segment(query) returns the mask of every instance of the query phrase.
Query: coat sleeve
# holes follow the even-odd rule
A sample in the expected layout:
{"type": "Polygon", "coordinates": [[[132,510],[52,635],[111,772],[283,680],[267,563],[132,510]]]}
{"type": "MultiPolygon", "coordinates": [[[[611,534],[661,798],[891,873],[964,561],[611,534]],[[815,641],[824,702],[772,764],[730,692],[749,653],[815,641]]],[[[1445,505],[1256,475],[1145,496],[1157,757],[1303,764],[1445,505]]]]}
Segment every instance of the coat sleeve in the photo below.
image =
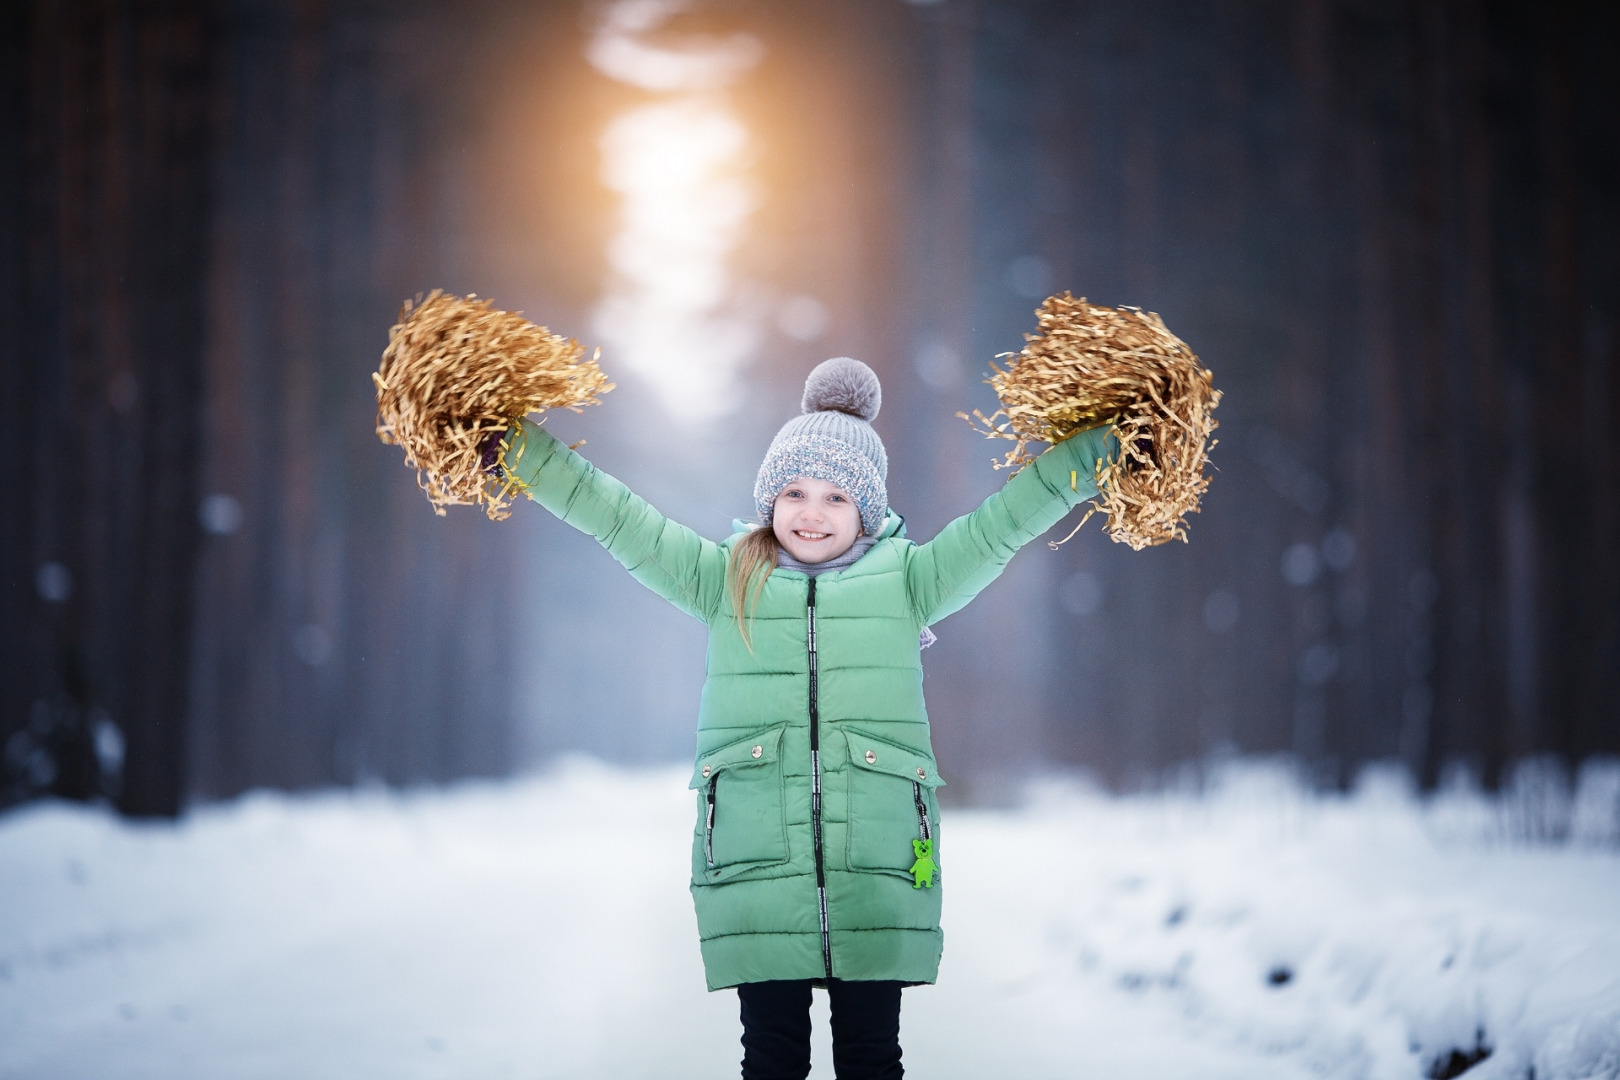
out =
{"type": "Polygon", "coordinates": [[[686,527],[668,519],[615,478],[598,469],[538,425],[526,420],[512,432],[512,445],[506,455],[507,471],[523,485],[528,495],[566,523],[595,538],[632,576],[681,610],[709,624],[723,597],[727,556],[722,548],[686,527]]]}
{"type": "Polygon", "coordinates": [[[908,594],[920,624],[930,625],[962,608],[1001,573],[1019,548],[1057,523],[1077,504],[1096,495],[1096,463],[1118,447],[1109,427],[1086,430],[1048,449],[970,513],[949,523],[934,540],[913,549],[906,569],[908,594]]]}

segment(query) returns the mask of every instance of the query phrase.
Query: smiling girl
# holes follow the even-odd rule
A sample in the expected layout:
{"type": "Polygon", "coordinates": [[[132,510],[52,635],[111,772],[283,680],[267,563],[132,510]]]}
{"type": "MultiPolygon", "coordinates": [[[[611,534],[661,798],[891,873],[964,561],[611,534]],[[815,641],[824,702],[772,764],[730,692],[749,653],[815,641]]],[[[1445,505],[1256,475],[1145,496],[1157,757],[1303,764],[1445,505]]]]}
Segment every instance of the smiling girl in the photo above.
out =
{"type": "Polygon", "coordinates": [[[941,954],[938,777],[923,698],[922,648],[933,639],[928,627],[962,607],[999,575],[1018,548],[1056,524],[1074,505],[1095,495],[1096,468],[1114,444],[1102,427],[1084,431],[1047,451],[976,508],[921,546],[906,538],[903,520],[887,506],[885,447],[873,427],[882,399],[876,374],[857,360],[837,357],[816,367],[806,381],[801,413],[774,437],[757,474],[754,496],[762,524],[716,544],[671,521],[530,421],[512,433],[505,466],[535,501],[600,542],[636,579],[710,627],[706,678],[699,707],[691,884],[708,987],[739,992],[746,1080],[808,1076],[811,986],[829,991],[835,1074],[842,1080],[901,1077],[899,1017],[902,986],[934,983],[941,954]]]}

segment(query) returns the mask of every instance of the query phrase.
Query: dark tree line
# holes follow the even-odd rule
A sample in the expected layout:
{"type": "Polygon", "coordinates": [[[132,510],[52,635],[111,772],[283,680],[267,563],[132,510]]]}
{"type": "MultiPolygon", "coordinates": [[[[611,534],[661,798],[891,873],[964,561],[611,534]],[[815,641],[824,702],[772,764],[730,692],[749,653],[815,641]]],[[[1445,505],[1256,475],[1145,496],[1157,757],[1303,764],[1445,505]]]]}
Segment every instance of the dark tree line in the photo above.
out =
{"type": "Polygon", "coordinates": [[[512,704],[498,676],[509,664],[505,555],[480,519],[435,520],[371,431],[368,378],[401,298],[457,276],[444,205],[459,177],[442,164],[461,105],[441,66],[458,61],[457,22],[431,6],[84,2],[6,5],[0,157],[0,292],[4,386],[0,463],[9,504],[0,538],[0,742],[6,749],[4,803],[48,790],[73,797],[111,796],[131,815],[173,815],[189,797],[220,797],[251,787],[432,780],[505,771],[512,704]]]}
{"type": "Polygon", "coordinates": [[[202,796],[224,796],[258,784],[294,788],[363,781],[435,781],[505,772],[513,705],[500,674],[509,666],[509,593],[501,587],[513,539],[471,513],[438,520],[429,514],[394,451],[379,444],[370,426],[375,409],[369,378],[401,300],[435,283],[453,287],[466,274],[447,205],[467,179],[457,171],[458,132],[468,102],[453,74],[478,32],[438,5],[240,3],[219,11],[215,188],[208,269],[212,312],[204,419],[208,455],[200,464],[204,532],[191,660],[191,789],[202,796]]]}
{"type": "MultiPolygon", "coordinates": [[[[1040,297],[1056,289],[1156,310],[1207,359],[1225,392],[1215,484],[1188,544],[1132,554],[1089,527],[1055,554],[1036,544],[976,605],[945,623],[925,665],[942,766],[969,792],[1031,767],[1079,764],[1123,783],[1211,753],[1291,751],[1335,783],[1369,760],[1402,759],[1429,784],[1460,759],[1492,781],[1516,758],[1620,753],[1620,459],[1616,15],[1604,4],[1383,3],[749,2],[705,0],[683,17],[687,29],[759,34],[768,59],[732,96],[758,140],[765,199],[738,267],[770,288],[822,297],[832,328],[814,343],[766,335],[746,410],[720,437],[732,487],[820,354],[860,354],[884,376],[892,494],[920,540],[1002,481],[954,411],[993,404],[978,380],[990,356],[1017,347],[1040,297]]],[[[581,4],[79,0],[6,6],[0,35],[0,552],[0,804],[51,791],[153,815],[246,789],[483,776],[580,744],[617,757],[686,744],[692,703],[671,664],[693,643],[591,576],[618,572],[535,516],[493,527],[471,512],[436,519],[372,429],[370,372],[401,298],[434,286],[487,293],[585,336],[615,209],[596,183],[595,132],[631,92],[609,88],[582,60],[588,18],[581,4]],[[574,639],[592,644],[557,656],[640,649],[646,685],[535,652],[574,639]]],[[[713,536],[747,506],[680,472],[655,405],[630,380],[588,424],[594,455],[713,536]]]]}
{"type": "Polygon", "coordinates": [[[1609,58],[1620,37],[1612,4],[1318,3],[1295,4],[979,4],[973,17],[977,354],[1003,347],[1030,323],[1025,299],[1049,286],[1157,310],[1202,353],[1226,391],[1216,482],[1189,545],[1135,555],[1092,539],[1070,545],[1067,653],[1083,705],[1062,679],[1050,682],[1053,753],[1120,776],[1219,749],[1291,751],[1341,783],[1366,760],[1400,758],[1430,784],[1452,760],[1468,761],[1492,783],[1512,760],[1551,752],[1570,762],[1620,748],[1620,244],[1620,81],[1609,58]]]}

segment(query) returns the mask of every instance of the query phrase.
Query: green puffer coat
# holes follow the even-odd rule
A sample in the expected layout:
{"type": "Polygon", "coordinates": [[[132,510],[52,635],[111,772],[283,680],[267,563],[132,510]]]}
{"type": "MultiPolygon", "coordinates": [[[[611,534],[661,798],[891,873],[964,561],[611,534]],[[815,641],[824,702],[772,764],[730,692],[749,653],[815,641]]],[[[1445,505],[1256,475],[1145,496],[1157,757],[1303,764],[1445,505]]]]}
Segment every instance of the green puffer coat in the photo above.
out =
{"type": "Polygon", "coordinates": [[[892,512],[876,544],[852,566],[814,577],[782,568],[772,571],[753,611],[749,650],[739,632],[725,574],[733,538],[719,545],[670,520],[533,423],[526,422],[506,461],[534,500],[602,543],[638,580],[711,628],[691,787],[697,792],[691,883],[709,989],[756,981],[796,979],[935,981],[941,952],[941,868],[930,887],[915,887],[913,839],[931,838],[939,861],[937,788],[942,784],[932,752],[923,695],[919,632],[963,606],[1000,573],[1017,549],[1052,526],[1075,504],[1094,495],[1094,463],[1107,449],[1102,430],[1086,432],[1054,447],[927,545],[912,544],[892,512]]]}

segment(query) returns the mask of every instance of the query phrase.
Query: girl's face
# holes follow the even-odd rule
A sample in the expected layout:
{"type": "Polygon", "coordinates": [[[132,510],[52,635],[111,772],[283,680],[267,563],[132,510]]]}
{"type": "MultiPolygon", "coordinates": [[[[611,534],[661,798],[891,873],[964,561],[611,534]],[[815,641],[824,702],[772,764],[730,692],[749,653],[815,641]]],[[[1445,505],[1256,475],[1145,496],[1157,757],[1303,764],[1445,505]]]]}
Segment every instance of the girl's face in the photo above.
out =
{"type": "Polygon", "coordinates": [[[802,477],[788,483],[777,496],[774,503],[772,527],[777,540],[793,557],[803,563],[818,564],[835,558],[849,550],[861,532],[861,515],[853,499],[841,488],[831,483],[813,478],[802,477]]]}

